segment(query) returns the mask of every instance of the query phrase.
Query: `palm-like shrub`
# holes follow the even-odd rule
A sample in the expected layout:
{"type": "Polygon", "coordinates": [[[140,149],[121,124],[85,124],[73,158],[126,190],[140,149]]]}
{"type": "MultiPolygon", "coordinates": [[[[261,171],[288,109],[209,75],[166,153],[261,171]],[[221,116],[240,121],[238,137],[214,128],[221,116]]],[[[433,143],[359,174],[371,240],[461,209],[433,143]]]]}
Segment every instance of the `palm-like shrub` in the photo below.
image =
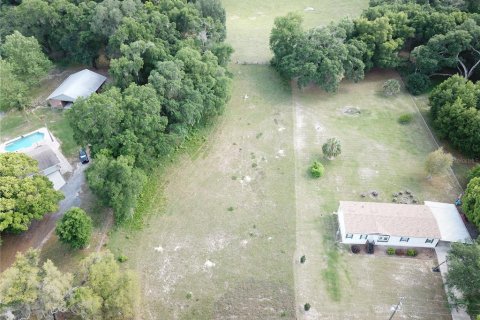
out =
{"type": "Polygon", "coordinates": [[[335,138],[331,138],[327,140],[327,141],[322,147],[323,154],[330,160],[331,160],[340,155],[341,153],[341,145],[339,140],[335,138]]]}

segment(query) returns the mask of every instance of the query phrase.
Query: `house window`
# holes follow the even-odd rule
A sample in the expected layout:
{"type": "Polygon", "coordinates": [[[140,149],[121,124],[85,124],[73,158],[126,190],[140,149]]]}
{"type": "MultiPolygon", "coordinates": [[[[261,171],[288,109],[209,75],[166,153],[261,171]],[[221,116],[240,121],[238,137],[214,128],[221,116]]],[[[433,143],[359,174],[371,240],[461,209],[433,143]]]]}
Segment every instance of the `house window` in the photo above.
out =
{"type": "Polygon", "coordinates": [[[360,239],[367,239],[368,237],[368,235],[360,235],[360,239]]]}
{"type": "Polygon", "coordinates": [[[346,234],[346,238],[353,238],[353,234],[346,234]]]}
{"type": "Polygon", "coordinates": [[[377,241],[378,242],[388,242],[390,237],[389,235],[380,235],[382,236],[378,236],[377,241]]]}
{"type": "Polygon", "coordinates": [[[431,239],[427,238],[425,242],[426,243],[433,243],[435,239],[431,239]]]}
{"type": "Polygon", "coordinates": [[[401,237],[400,240],[400,242],[408,242],[409,241],[409,237],[401,237]]]}

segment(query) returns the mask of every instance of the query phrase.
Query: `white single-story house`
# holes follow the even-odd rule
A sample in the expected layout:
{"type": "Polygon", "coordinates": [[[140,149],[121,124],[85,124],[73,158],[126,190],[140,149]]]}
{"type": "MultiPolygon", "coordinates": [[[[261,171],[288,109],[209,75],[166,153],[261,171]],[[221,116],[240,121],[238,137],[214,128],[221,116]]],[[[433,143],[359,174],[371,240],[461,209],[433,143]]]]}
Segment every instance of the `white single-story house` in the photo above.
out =
{"type": "Polygon", "coordinates": [[[29,150],[25,153],[38,162],[38,166],[41,174],[45,175],[53,184],[55,190],[59,190],[66,183],[61,173],[61,166],[60,161],[57,156],[48,145],[42,145],[35,148],[29,150]]]}
{"type": "Polygon", "coordinates": [[[48,96],[47,100],[52,107],[65,108],[70,107],[75,100],[80,97],[89,97],[92,93],[97,92],[99,88],[103,85],[107,78],[104,76],[87,69],[83,70],[70,75],[54,92],[48,96]]]}
{"type": "Polygon", "coordinates": [[[368,202],[341,201],[337,212],[341,242],[348,244],[365,244],[367,240],[372,241],[377,245],[416,247],[435,247],[439,241],[458,242],[470,242],[471,238],[456,208],[453,204],[426,201],[424,205],[403,204],[368,202]]]}

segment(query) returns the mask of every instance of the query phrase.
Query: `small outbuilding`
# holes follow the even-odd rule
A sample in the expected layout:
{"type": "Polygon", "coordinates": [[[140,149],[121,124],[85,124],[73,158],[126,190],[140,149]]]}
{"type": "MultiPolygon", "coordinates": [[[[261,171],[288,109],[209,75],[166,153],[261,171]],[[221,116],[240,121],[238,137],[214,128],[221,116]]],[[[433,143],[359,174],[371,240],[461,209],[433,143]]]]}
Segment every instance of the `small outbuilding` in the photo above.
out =
{"type": "Polygon", "coordinates": [[[433,202],[427,202],[423,205],[402,204],[367,202],[341,201],[337,212],[340,232],[342,242],[348,244],[363,244],[367,241],[373,241],[377,245],[420,247],[435,247],[439,241],[456,242],[470,242],[471,238],[456,208],[453,204],[433,202]]]}
{"type": "Polygon", "coordinates": [[[70,75],[47,99],[48,103],[53,107],[62,108],[69,108],[75,100],[80,97],[88,97],[99,90],[107,78],[104,76],[87,69],[83,70],[70,75]]]}

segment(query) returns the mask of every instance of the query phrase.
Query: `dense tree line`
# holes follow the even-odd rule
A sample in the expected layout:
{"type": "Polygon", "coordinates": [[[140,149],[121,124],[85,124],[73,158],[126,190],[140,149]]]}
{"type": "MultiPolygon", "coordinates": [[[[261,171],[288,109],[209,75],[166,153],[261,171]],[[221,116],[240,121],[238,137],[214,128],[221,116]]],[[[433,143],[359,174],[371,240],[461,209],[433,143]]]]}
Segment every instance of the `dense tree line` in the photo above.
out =
{"type": "Polygon", "coordinates": [[[6,36],[4,41],[0,46],[0,75],[1,79],[0,92],[0,110],[7,110],[13,108],[23,108],[29,102],[27,93],[30,87],[38,84],[39,80],[47,73],[51,66],[51,62],[42,51],[38,41],[33,37],[26,37],[17,31],[11,34],[6,36]]]}
{"type": "Polygon", "coordinates": [[[50,260],[40,264],[39,251],[31,249],[24,254],[17,254],[16,260],[13,265],[2,273],[0,277],[0,319],[56,319],[55,315],[63,315],[62,319],[78,318],[87,320],[104,319],[134,319],[138,294],[138,286],[136,277],[129,271],[121,271],[111,252],[93,253],[81,262],[81,267],[75,275],[61,272],[50,260]]]}
{"type": "Polygon", "coordinates": [[[114,208],[116,220],[121,221],[129,217],[145,180],[145,171],[154,167],[159,159],[171,153],[192,129],[207,122],[220,113],[229,97],[231,79],[225,67],[233,50],[223,42],[226,36],[225,12],[219,0],[157,0],[150,2],[135,0],[74,1],[66,0],[25,0],[1,7],[0,27],[4,34],[19,32],[36,38],[47,55],[53,60],[93,65],[108,63],[113,84],[104,92],[76,102],[68,116],[74,132],[74,137],[79,144],[89,146],[96,161],[87,173],[87,179],[91,188],[107,206],[114,208]]]}
{"type": "Polygon", "coordinates": [[[457,148],[467,155],[475,157],[480,157],[480,83],[476,84],[458,75],[455,75],[446,80],[431,91],[429,99],[431,107],[431,114],[438,133],[441,137],[449,140],[453,146],[457,148]]]}
{"type": "Polygon", "coordinates": [[[430,78],[437,75],[451,75],[458,72],[465,78],[473,77],[480,64],[480,9],[476,1],[457,1],[453,2],[412,0],[374,0],[358,19],[347,18],[337,23],[304,31],[301,25],[302,21],[300,15],[290,14],[276,19],[270,38],[270,45],[274,55],[272,65],[285,77],[297,79],[300,87],[313,83],[330,92],[336,91],[341,80],[347,78],[356,81],[361,80],[366,72],[374,67],[383,68],[396,68],[406,75],[407,88],[416,93],[424,92],[430,85],[430,78]]]}
{"type": "Polygon", "coordinates": [[[122,221],[129,217],[145,180],[145,171],[154,167],[159,159],[171,153],[193,128],[208,122],[222,111],[229,97],[231,79],[226,69],[232,51],[231,47],[223,42],[226,36],[225,12],[219,0],[157,0],[145,2],[134,0],[75,1],[71,0],[29,0],[9,1],[3,0],[0,16],[0,29],[3,34],[22,34],[36,39],[45,53],[54,61],[92,65],[108,65],[113,84],[104,92],[76,102],[68,115],[77,143],[90,147],[95,160],[87,175],[88,184],[105,205],[114,208],[116,221],[122,221]]]}

